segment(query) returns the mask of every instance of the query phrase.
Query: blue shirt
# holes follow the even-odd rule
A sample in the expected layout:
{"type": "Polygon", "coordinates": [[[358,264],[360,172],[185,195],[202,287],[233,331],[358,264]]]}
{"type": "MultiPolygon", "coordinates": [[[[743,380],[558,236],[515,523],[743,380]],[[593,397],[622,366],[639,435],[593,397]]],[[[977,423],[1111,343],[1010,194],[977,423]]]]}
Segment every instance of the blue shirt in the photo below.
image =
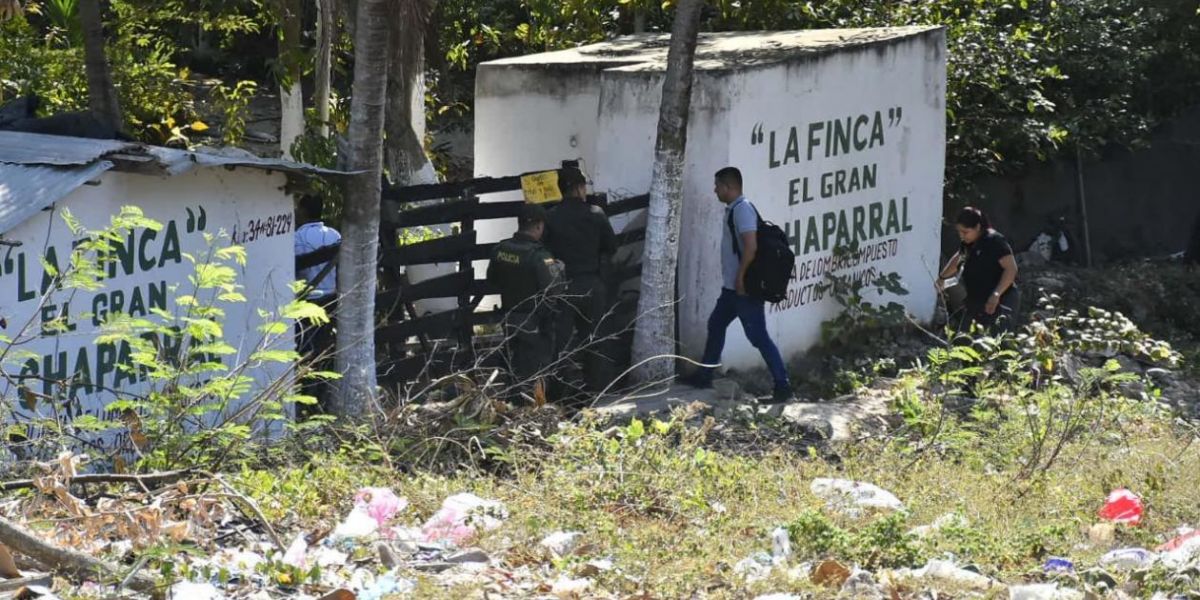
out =
{"type": "Polygon", "coordinates": [[[721,223],[722,236],[721,251],[723,282],[723,287],[730,290],[735,290],[738,270],[740,265],[740,259],[734,249],[733,243],[738,244],[738,250],[741,251],[741,234],[757,231],[757,214],[752,204],[743,196],[726,206],[721,223]],[[734,227],[739,234],[736,240],[731,236],[729,225],[729,218],[732,213],[734,227]]]}
{"type": "MultiPolygon", "coordinates": [[[[339,232],[319,221],[303,224],[295,231],[294,250],[296,256],[310,253],[327,246],[338,244],[342,240],[339,232]]],[[[332,296],[336,291],[336,280],[337,274],[335,265],[330,271],[309,294],[308,299],[313,300],[332,296]]],[[[322,263],[298,271],[296,276],[310,284],[328,263],[322,263]]]]}

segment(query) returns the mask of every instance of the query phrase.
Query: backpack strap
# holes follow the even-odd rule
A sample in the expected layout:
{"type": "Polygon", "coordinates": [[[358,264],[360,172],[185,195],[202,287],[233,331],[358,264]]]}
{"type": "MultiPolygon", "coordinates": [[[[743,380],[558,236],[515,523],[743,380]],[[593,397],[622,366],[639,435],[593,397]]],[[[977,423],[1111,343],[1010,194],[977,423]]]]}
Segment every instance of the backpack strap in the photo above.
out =
{"type": "MultiPolygon", "coordinates": [[[[739,237],[734,225],[733,214],[733,210],[730,210],[727,220],[727,225],[731,235],[731,241],[735,255],[740,259],[741,253],[738,241],[739,237]]],[[[763,227],[764,221],[754,205],[747,200],[742,201],[749,203],[756,216],[757,226],[759,228],[763,227]]]]}
{"type": "Polygon", "coordinates": [[[741,256],[741,253],[737,239],[737,235],[733,218],[733,211],[731,210],[727,218],[727,225],[731,235],[731,243],[735,254],[740,260],[741,256]]]}

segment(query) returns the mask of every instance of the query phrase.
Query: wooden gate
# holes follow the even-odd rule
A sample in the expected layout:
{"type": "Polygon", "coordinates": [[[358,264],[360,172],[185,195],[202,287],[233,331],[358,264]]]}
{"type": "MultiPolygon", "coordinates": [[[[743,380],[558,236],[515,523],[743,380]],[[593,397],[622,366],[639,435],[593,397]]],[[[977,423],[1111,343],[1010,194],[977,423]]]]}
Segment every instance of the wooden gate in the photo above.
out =
{"type": "MultiPolygon", "coordinates": [[[[397,385],[426,375],[434,376],[473,362],[477,353],[495,339],[475,335],[478,327],[500,323],[498,310],[479,307],[485,297],[498,293],[486,280],[476,279],[472,262],[489,258],[494,243],[479,243],[476,226],[481,221],[518,217],[524,201],[481,202],[481,196],[521,190],[521,175],[508,177],[474,179],[469,181],[401,187],[385,186],[382,196],[384,211],[381,228],[379,288],[376,295],[378,373],[380,384],[397,385]],[[405,275],[409,266],[433,264],[457,264],[455,272],[412,284],[405,275]],[[403,230],[422,227],[451,227],[448,235],[409,244],[400,243],[403,230]],[[422,315],[416,312],[416,301],[450,297],[456,300],[454,309],[422,315]],[[441,198],[446,202],[416,206],[411,205],[441,198]]],[[[647,208],[648,194],[610,201],[604,194],[590,196],[588,201],[600,205],[610,218],[647,208]]],[[[640,253],[633,253],[633,259],[608,275],[610,283],[624,282],[641,276],[640,253]]],[[[336,246],[296,258],[297,268],[319,264],[336,255],[336,246]]],[[[628,226],[617,233],[619,247],[644,241],[645,228],[628,226]]]]}

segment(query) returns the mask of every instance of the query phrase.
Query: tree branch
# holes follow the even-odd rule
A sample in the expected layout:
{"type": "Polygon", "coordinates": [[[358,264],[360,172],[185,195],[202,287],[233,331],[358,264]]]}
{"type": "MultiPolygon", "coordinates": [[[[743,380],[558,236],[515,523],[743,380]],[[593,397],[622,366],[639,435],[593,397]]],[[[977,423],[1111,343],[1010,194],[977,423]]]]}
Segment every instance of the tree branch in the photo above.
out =
{"type": "MultiPolygon", "coordinates": [[[[60,548],[43,541],[39,537],[28,530],[0,516],[0,542],[17,552],[27,555],[45,564],[51,568],[79,580],[103,578],[118,581],[122,579],[119,574],[120,567],[77,551],[60,548]]],[[[128,585],[131,589],[150,594],[158,599],[163,596],[158,580],[145,575],[135,575],[128,578],[128,585]]]]}
{"type": "MultiPolygon", "coordinates": [[[[143,485],[152,484],[158,484],[180,480],[197,472],[191,469],[144,474],[113,474],[109,473],[80,475],[73,477],[69,480],[69,484],[112,483],[138,483],[143,485]]],[[[26,479],[0,483],[0,491],[7,491],[19,489],[33,488],[35,485],[33,479],[26,479]]]]}

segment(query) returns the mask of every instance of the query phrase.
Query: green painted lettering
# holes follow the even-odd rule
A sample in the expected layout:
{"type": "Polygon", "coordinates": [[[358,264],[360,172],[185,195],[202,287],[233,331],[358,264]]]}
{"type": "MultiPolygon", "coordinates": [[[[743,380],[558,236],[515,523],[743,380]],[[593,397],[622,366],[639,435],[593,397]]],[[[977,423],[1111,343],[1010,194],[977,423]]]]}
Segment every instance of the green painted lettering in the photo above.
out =
{"type": "Polygon", "coordinates": [[[170,260],[177,264],[182,261],[180,243],[175,221],[171,219],[166,227],[162,252],[159,260],[158,267],[161,268],[170,260]]]}
{"type": "Polygon", "coordinates": [[[901,232],[899,216],[895,199],[890,199],[888,207],[886,234],[888,235],[897,234],[901,232]]]}
{"type": "Polygon", "coordinates": [[[839,210],[837,213],[837,246],[842,247],[847,246],[851,244],[850,231],[846,217],[846,210],[839,210]]]}
{"type": "Polygon", "coordinates": [[[827,172],[822,174],[821,179],[821,198],[829,198],[835,195],[832,180],[833,172],[827,172]]]}
{"type": "Polygon", "coordinates": [[[92,304],[92,321],[93,325],[98,326],[102,324],[108,312],[107,309],[107,298],[105,294],[101,293],[93,297],[92,304]]]}
{"type": "Polygon", "coordinates": [[[855,120],[854,129],[854,146],[857,151],[861,151],[867,148],[869,141],[865,134],[861,135],[860,134],[864,125],[868,125],[870,123],[870,119],[865,115],[861,115],[855,120]]]}
{"type": "Polygon", "coordinates": [[[813,158],[813,150],[819,146],[820,146],[820,138],[819,134],[825,125],[821,122],[815,122],[809,124],[808,131],[807,160],[811,161],[813,158]]]}
{"type": "Polygon", "coordinates": [[[884,133],[882,116],[880,111],[876,111],[869,145],[872,149],[877,145],[883,146],[884,142],[884,133]]]}
{"type": "Polygon", "coordinates": [[[66,351],[61,351],[56,354],[52,354],[43,356],[42,371],[44,393],[48,396],[54,394],[53,384],[66,380],[68,376],[68,360],[66,351]]]}
{"type": "Polygon", "coordinates": [[[798,135],[796,127],[791,127],[790,130],[788,142],[783,161],[783,164],[788,164],[790,158],[790,162],[798,163],[800,160],[798,146],[798,135]]]}
{"type": "Polygon", "coordinates": [[[147,244],[156,238],[157,232],[151,229],[145,229],[142,233],[139,243],[138,252],[138,265],[142,272],[151,270],[155,268],[156,264],[154,258],[148,258],[149,254],[147,251],[147,244]]]}
{"type": "Polygon", "coordinates": [[[868,218],[870,238],[874,238],[883,237],[883,207],[881,202],[876,202],[869,205],[868,209],[869,213],[869,220],[868,218]]]}
{"type": "Polygon", "coordinates": [[[95,376],[95,385],[103,388],[106,377],[115,371],[116,349],[112,343],[105,343],[97,345],[97,366],[95,376]]]}
{"type": "Polygon", "coordinates": [[[131,363],[131,348],[127,341],[121,341],[118,346],[117,355],[115,362],[116,368],[112,387],[119,390],[125,381],[127,380],[129,384],[136,384],[137,380],[135,368],[131,363]]]}
{"type": "Polygon", "coordinates": [[[109,279],[117,277],[119,262],[121,271],[125,275],[129,275],[133,274],[135,265],[135,236],[134,232],[130,232],[127,238],[124,242],[114,240],[109,243],[111,254],[116,256],[109,256],[108,271],[109,279]]]}
{"type": "Polygon", "coordinates": [[[908,198],[903,196],[902,201],[902,213],[903,231],[906,232],[912,231],[913,227],[909,220],[908,211],[908,198]]]}
{"type": "Polygon", "coordinates": [[[25,253],[20,253],[17,258],[18,280],[18,302],[22,302],[34,299],[38,295],[36,291],[28,289],[28,277],[25,253]]]}
{"type": "Polygon", "coordinates": [[[127,310],[128,314],[135,316],[144,316],[147,314],[142,292],[140,287],[135,287],[131,293],[129,306],[127,310]]]}
{"type": "Polygon", "coordinates": [[[164,280],[156,284],[152,282],[148,285],[148,303],[150,309],[159,308],[157,309],[166,310],[167,304],[167,282],[164,280]]]}
{"type": "Polygon", "coordinates": [[[833,155],[846,154],[850,153],[851,143],[851,120],[848,116],[844,123],[840,119],[834,122],[833,141],[831,145],[833,155]]]}
{"type": "Polygon", "coordinates": [[[85,345],[79,349],[76,358],[72,381],[69,392],[70,398],[75,398],[79,390],[83,390],[88,394],[93,393],[94,389],[91,377],[91,371],[88,353],[88,347],[85,345]]]}
{"type": "Polygon", "coordinates": [[[860,205],[853,208],[852,218],[854,231],[854,241],[856,242],[868,239],[864,228],[866,219],[866,213],[864,207],[860,205]]]}
{"type": "Polygon", "coordinates": [[[814,251],[820,251],[819,232],[815,216],[810,216],[807,222],[804,249],[804,255],[814,251]]]}
{"type": "Polygon", "coordinates": [[[831,238],[836,234],[837,228],[837,220],[836,213],[832,212],[825,212],[822,217],[822,251],[831,247],[831,238]]]}
{"type": "Polygon", "coordinates": [[[58,262],[56,250],[54,246],[48,246],[43,258],[44,262],[40,291],[44,295],[53,287],[56,276],[52,275],[50,270],[45,268],[46,265],[50,266],[55,273],[61,273],[58,262]]]}
{"type": "Polygon", "coordinates": [[[781,163],[776,159],[775,154],[776,132],[772,130],[769,134],[769,143],[768,147],[769,157],[769,168],[772,169],[779,167],[781,163]]]}

